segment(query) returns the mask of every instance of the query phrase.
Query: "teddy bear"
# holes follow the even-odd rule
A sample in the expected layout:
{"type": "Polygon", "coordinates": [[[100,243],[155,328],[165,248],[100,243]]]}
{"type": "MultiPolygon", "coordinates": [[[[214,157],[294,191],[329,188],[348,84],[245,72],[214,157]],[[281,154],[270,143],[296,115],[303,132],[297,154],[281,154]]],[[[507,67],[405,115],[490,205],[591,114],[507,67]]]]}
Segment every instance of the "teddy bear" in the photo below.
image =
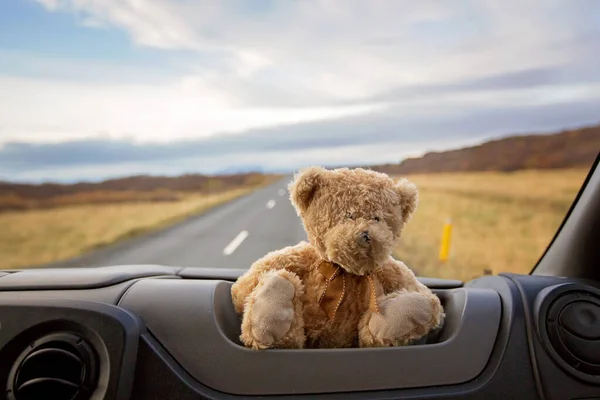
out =
{"type": "Polygon", "coordinates": [[[392,250],[417,206],[418,196],[416,185],[405,178],[395,181],[386,174],[362,168],[343,168],[331,169],[315,166],[297,172],[288,187],[292,204],[303,224],[309,240],[268,253],[254,262],[247,271],[236,280],[231,289],[233,305],[241,320],[241,341],[247,348],[258,349],[340,348],[400,346],[412,344],[440,327],[444,318],[444,310],[438,297],[402,262],[392,257],[392,250]]]}

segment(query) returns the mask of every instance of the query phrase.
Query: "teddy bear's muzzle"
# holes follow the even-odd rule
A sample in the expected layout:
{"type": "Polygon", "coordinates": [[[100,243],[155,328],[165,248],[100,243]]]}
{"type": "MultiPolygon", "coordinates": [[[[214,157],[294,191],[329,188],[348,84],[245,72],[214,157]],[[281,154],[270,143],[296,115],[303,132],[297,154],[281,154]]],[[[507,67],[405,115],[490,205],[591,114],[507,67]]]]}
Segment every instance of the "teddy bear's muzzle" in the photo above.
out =
{"type": "Polygon", "coordinates": [[[371,238],[370,240],[370,235],[368,231],[364,231],[360,233],[359,237],[362,242],[366,244],[370,244],[371,238]]]}
{"type": "Polygon", "coordinates": [[[340,265],[349,272],[359,275],[367,274],[387,259],[390,255],[393,243],[393,236],[391,232],[383,227],[369,225],[368,223],[356,224],[346,223],[333,228],[325,234],[324,249],[324,256],[330,261],[340,265]]]}

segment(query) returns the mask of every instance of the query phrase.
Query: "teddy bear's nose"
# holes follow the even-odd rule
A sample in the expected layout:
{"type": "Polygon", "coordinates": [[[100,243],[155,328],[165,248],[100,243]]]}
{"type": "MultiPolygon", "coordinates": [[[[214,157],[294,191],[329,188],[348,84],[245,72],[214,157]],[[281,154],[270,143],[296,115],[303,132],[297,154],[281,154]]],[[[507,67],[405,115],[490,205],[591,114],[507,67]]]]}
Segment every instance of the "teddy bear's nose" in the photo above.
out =
{"type": "Polygon", "coordinates": [[[370,236],[368,231],[364,231],[360,233],[360,238],[363,242],[368,243],[370,242],[370,236]]]}

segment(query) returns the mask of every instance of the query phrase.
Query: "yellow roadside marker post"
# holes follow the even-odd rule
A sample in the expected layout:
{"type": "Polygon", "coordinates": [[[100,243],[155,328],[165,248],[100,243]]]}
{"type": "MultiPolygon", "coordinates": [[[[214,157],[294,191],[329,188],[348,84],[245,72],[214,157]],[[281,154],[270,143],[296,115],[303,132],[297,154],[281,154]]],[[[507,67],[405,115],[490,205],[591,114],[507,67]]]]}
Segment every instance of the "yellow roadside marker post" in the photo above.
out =
{"type": "Polygon", "coordinates": [[[439,258],[441,262],[446,262],[449,257],[451,239],[452,227],[452,220],[448,219],[444,225],[442,234],[440,250],[439,254],[439,258]]]}

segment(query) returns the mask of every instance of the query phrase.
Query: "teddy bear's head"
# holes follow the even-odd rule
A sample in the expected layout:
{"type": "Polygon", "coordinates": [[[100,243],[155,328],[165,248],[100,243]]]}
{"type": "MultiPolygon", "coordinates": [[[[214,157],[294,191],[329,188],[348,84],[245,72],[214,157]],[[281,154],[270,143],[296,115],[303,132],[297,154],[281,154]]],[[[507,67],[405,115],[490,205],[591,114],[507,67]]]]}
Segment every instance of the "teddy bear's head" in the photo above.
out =
{"type": "Polygon", "coordinates": [[[311,167],[297,174],[289,186],[291,201],[303,223],[309,239],[323,258],[339,265],[347,271],[359,275],[368,274],[388,259],[398,238],[417,206],[418,196],[416,185],[403,178],[396,182],[385,174],[359,168],[355,169],[344,168],[329,170],[319,167],[311,167]]]}

